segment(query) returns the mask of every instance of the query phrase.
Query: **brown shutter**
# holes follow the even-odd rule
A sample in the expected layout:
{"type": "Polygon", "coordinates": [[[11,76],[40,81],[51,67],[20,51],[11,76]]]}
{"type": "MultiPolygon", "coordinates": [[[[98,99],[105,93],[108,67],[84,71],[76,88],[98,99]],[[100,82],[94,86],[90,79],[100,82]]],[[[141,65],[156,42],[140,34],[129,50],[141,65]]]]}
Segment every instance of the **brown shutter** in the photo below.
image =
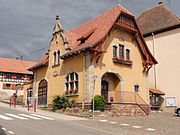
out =
{"type": "Polygon", "coordinates": [[[7,84],[3,83],[3,89],[6,89],[6,85],[7,84]]]}
{"type": "Polygon", "coordinates": [[[11,84],[12,89],[15,90],[16,88],[16,84],[11,84]]]}

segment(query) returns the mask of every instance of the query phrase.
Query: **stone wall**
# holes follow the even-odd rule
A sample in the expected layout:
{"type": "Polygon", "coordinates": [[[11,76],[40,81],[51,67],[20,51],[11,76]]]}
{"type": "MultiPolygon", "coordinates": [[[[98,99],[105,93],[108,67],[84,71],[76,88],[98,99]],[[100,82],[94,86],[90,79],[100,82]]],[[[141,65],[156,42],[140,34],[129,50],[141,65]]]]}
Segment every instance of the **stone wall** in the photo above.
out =
{"type": "Polygon", "coordinates": [[[123,103],[108,103],[106,106],[106,111],[102,114],[110,117],[126,116],[146,116],[146,114],[137,104],[123,103]]]}

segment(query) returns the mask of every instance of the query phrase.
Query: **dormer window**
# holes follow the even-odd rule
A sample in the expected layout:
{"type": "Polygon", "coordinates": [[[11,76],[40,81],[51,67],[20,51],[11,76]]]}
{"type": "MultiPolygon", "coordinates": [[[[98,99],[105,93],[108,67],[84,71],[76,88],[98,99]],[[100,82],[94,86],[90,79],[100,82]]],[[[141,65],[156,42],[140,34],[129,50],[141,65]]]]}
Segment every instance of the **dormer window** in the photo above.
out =
{"type": "Polygon", "coordinates": [[[82,39],[80,43],[80,44],[84,44],[86,40],[87,39],[82,39]]]}
{"type": "Polygon", "coordinates": [[[91,30],[83,36],[76,41],[80,41],[80,45],[85,43],[89,38],[95,31],[95,29],[91,30]]]}

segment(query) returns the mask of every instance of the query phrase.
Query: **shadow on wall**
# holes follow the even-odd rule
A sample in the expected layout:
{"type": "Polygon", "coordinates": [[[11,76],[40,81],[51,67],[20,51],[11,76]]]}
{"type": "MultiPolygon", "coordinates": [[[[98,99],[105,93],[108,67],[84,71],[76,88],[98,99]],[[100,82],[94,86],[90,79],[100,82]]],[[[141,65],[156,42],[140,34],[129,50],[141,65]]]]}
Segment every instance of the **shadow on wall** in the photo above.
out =
{"type": "Polygon", "coordinates": [[[0,126],[0,135],[6,135],[5,131],[2,129],[2,126],[0,126]]]}

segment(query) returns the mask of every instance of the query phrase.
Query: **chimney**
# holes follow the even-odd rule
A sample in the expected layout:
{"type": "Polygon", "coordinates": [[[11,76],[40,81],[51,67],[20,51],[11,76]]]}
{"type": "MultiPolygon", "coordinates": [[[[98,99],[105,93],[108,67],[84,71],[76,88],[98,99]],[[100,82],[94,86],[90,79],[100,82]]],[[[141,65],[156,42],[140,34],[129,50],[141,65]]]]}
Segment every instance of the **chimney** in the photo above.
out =
{"type": "Polygon", "coordinates": [[[59,20],[59,15],[56,15],[56,20],[59,20]]]}
{"type": "Polygon", "coordinates": [[[163,2],[161,1],[158,2],[159,5],[163,5],[163,2]]]}

